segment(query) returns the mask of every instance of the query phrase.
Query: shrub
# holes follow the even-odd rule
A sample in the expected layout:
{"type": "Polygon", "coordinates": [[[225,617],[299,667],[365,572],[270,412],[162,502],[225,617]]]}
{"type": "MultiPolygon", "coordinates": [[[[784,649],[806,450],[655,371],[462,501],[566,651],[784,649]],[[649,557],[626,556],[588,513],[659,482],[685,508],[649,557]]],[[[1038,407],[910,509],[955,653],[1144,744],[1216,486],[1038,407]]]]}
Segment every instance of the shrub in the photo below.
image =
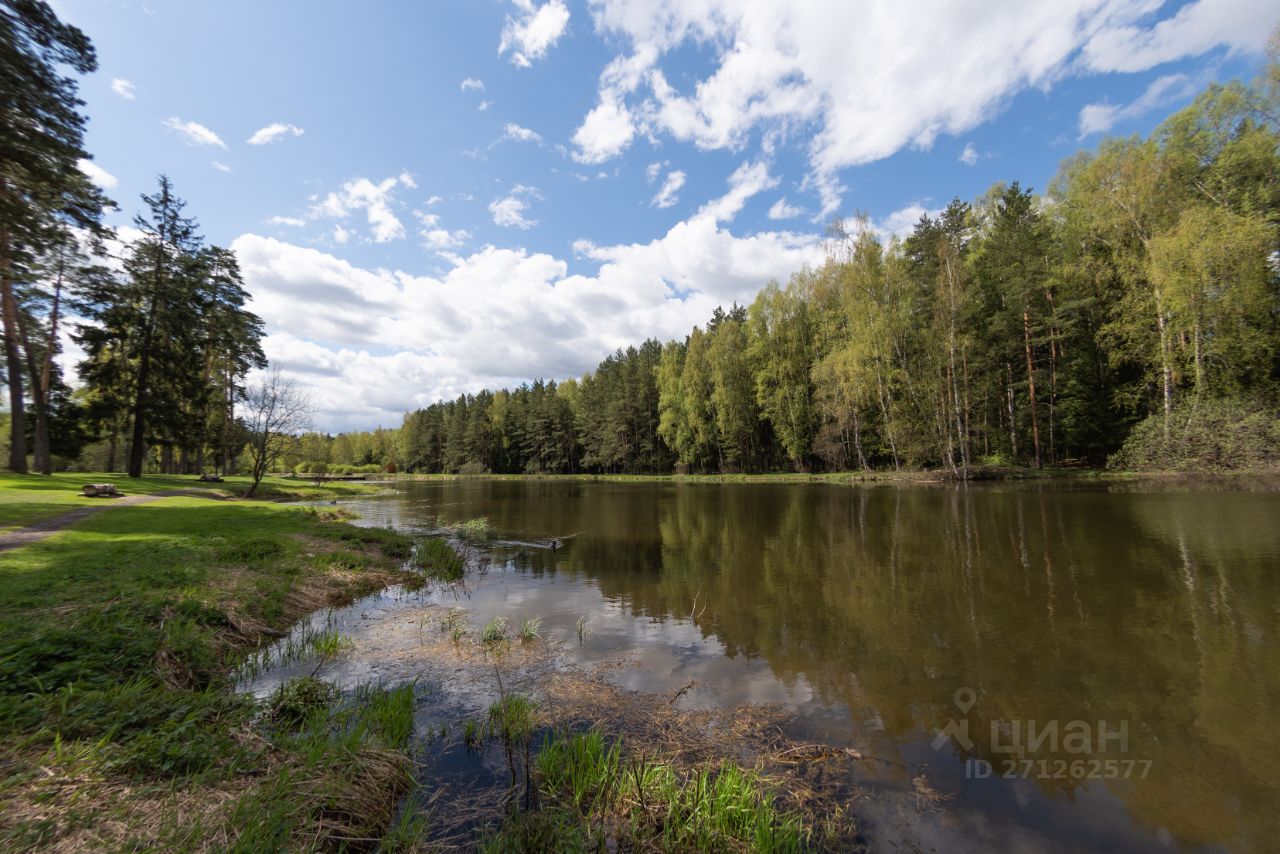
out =
{"type": "Polygon", "coordinates": [[[1196,472],[1234,471],[1268,468],[1280,465],[1280,420],[1273,409],[1232,398],[1185,400],[1174,408],[1168,420],[1168,434],[1163,412],[1152,415],[1136,425],[1120,450],[1108,460],[1110,468],[1142,472],[1161,471],[1196,472]]]}

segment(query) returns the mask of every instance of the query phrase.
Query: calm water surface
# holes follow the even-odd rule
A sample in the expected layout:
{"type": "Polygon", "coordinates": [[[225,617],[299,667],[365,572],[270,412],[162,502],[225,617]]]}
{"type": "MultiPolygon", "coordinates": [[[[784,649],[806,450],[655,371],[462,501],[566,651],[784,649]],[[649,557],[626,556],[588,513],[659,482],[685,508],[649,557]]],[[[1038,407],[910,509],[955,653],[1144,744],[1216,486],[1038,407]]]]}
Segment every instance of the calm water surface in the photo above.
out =
{"type": "Polygon", "coordinates": [[[364,522],[417,531],[485,515],[506,542],[493,569],[458,600],[475,618],[542,616],[550,634],[575,640],[575,623],[587,616],[591,633],[574,655],[586,662],[632,655],[641,665],[615,671],[619,684],[657,692],[697,683],[680,702],[690,707],[764,701],[790,706],[803,737],[856,748],[872,758],[856,785],[867,795],[858,806],[873,848],[1120,850],[1274,850],[1280,825],[1280,494],[1267,489],[1132,485],[1112,486],[851,487],[817,484],[625,484],[553,481],[464,480],[398,484],[391,495],[353,501],[364,522]],[[922,809],[911,788],[920,774],[949,801],[922,809]],[[537,546],[544,538],[582,532],[559,552],[537,546]]]}

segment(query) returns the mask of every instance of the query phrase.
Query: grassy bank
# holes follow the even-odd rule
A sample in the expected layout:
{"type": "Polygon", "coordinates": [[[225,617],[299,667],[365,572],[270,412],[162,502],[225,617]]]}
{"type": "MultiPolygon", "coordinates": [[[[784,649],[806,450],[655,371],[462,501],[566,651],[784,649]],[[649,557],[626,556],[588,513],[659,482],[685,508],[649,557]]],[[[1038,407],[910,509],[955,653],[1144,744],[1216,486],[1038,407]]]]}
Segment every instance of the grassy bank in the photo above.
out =
{"type": "MultiPolygon", "coordinates": [[[[117,473],[57,473],[51,476],[37,475],[18,475],[0,472],[0,530],[50,518],[80,507],[99,507],[108,505],[114,499],[92,499],[81,495],[80,488],[87,483],[111,482],[116,484],[124,495],[147,495],[176,490],[208,491],[210,495],[240,497],[251,487],[251,478],[244,476],[231,476],[221,483],[204,483],[193,476],[155,475],[132,479],[117,473]]],[[[254,498],[265,500],[298,500],[328,498],[375,492],[378,486],[356,482],[329,483],[318,487],[305,481],[282,478],[265,478],[254,498]]]]}
{"type": "MultiPolygon", "coordinates": [[[[150,848],[255,850],[364,847],[387,831],[396,804],[411,782],[405,749],[411,728],[412,690],[367,689],[359,698],[320,697],[303,715],[281,714],[234,693],[228,673],[251,650],[273,639],[302,615],[411,578],[400,569],[412,545],[398,534],[343,525],[320,512],[261,502],[208,500],[182,497],[98,513],[45,540],[0,555],[0,848],[86,850],[150,848]]],[[[68,503],[60,491],[95,477],[6,478],[0,493],[0,513],[68,503]],[[23,500],[39,492],[51,492],[48,503],[23,500]]],[[[173,478],[148,478],[125,489],[173,489],[173,478]]]]}
{"type": "MultiPolygon", "coordinates": [[[[883,470],[808,473],[792,472],[713,474],[410,474],[387,475],[382,479],[408,481],[508,480],[529,480],[583,482],[704,484],[731,483],[822,483],[846,485],[883,484],[922,484],[955,483],[959,480],[951,470],[904,469],[899,471],[883,470]]],[[[1140,472],[1095,468],[1049,468],[1041,469],[1007,466],[972,467],[968,480],[974,482],[1041,481],[1045,482],[1170,481],[1211,481],[1246,480],[1252,478],[1274,478],[1280,475],[1280,469],[1254,469],[1235,471],[1144,471],[1140,472]]]]}

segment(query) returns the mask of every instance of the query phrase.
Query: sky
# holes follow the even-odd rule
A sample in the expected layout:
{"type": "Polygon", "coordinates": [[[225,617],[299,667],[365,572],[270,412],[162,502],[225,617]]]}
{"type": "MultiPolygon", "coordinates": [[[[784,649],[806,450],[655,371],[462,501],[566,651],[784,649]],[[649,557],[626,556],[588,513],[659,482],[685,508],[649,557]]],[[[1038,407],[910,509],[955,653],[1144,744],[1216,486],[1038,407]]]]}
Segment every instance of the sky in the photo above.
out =
{"type": "Polygon", "coordinates": [[[130,221],[160,173],[168,174],[208,242],[236,250],[254,311],[266,321],[265,351],[314,401],[317,428],[333,432],[399,424],[404,412],[467,392],[581,375],[614,350],[651,338],[681,338],[721,305],[748,303],[764,284],[823,261],[823,231],[832,218],[865,214],[883,236],[907,233],[918,217],[1012,179],[1043,191],[1064,157],[1109,135],[1146,134],[1210,82],[1256,75],[1280,9],[1272,0],[992,0],[853,2],[802,0],[305,0],[218,0],[55,0],[55,10],[94,40],[101,67],[80,86],[89,121],[85,169],[121,207],[107,219],[128,239],[130,221]]]}

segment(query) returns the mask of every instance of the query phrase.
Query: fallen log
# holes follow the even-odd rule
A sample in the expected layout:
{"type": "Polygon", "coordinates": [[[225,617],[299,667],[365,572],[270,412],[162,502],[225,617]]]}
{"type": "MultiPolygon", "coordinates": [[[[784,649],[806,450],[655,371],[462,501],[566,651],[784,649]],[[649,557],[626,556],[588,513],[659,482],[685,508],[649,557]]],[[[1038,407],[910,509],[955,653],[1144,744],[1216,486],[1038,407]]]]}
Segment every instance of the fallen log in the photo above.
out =
{"type": "Polygon", "coordinates": [[[83,494],[88,497],[115,497],[120,495],[116,485],[111,483],[85,484],[82,488],[83,494]]]}

